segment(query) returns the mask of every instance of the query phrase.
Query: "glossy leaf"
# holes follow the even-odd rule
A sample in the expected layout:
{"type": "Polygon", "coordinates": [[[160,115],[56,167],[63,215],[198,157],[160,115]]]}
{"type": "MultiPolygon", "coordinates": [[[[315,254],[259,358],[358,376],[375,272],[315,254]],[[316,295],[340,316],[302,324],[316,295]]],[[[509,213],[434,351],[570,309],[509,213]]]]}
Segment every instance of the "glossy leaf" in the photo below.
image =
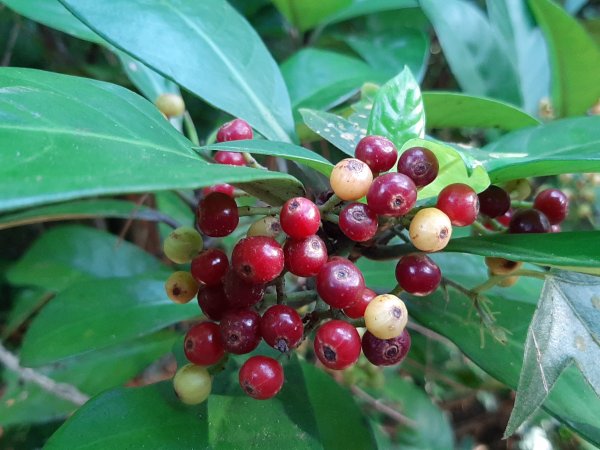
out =
{"type": "Polygon", "coordinates": [[[513,434],[522,423],[540,407],[566,368],[573,365],[579,369],[596,394],[595,402],[600,404],[600,373],[597,366],[600,355],[600,277],[563,272],[559,272],[547,278],[535,313],[528,331],[522,370],[513,411],[505,432],[505,437],[513,434]]]}
{"type": "Polygon", "coordinates": [[[391,140],[399,149],[407,141],[412,138],[423,138],[425,133],[425,115],[420,88],[409,69],[405,67],[403,71],[391,80],[384,84],[376,93],[368,124],[367,133],[384,136],[391,140]]]}
{"type": "Polygon", "coordinates": [[[434,0],[421,0],[420,4],[433,26],[452,71],[463,91],[474,95],[491,97],[509,102],[518,106],[522,103],[516,73],[498,36],[494,31],[481,10],[475,5],[464,0],[448,0],[441,2],[434,0]]]}
{"type": "Polygon", "coordinates": [[[170,93],[181,95],[179,88],[175,83],[163,77],[156,72],[140,62],[123,52],[117,51],[117,55],[120,60],[124,70],[129,78],[140,92],[153,103],[161,94],[170,93]]]}
{"type": "Polygon", "coordinates": [[[184,305],[176,305],[167,298],[164,288],[165,278],[150,278],[139,276],[135,277],[108,278],[88,281],[78,281],[62,291],[40,312],[32,322],[24,339],[21,351],[22,363],[27,366],[40,366],[116,345],[153,333],[179,321],[191,319],[200,315],[200,311],[195,301],[184,305]]]}
{"type": "Polygon", "coordinates": [[[341,117],[331,113],[307,109],[301,109],[300,112],[305,124],[313,131],[346,154],[353,157],[356,146],[358,143],[367,133],[366,129],[361,128],[357,125],[341,117]]]}
{"type": "Polygon", "coordinates": [[[224,0],[207,0],[200,2],[167,2],[135,0],[114,0],[108,8],[94,0],[60,0],[68,9],[92,29],[112,44],[210,103],[234,116],[243,118],[261,133],[270,139],[288,141],[294,129],[288,94],[277,65],[256,33],[244,18],[224,0]],[[136,33],[131,33],[132,28],[136,29],[136,33]]]}
{"type": "Polygon", "coordinates": [[[0,167],[0,211],[104,194],[198,187],[235,180],[239,184],[256,180],[278,179],[292,190],[302,188],[292,177],[283,174],[244,168],[209,164],[201,160],[191,149],[191,143],[175,130],[150,103],[128,90],[108,83],[27,69],[1,68],[0,83],[3,87],[0,103],[0,146],[4,163],[0,167]]]}
{"type": "Polygon", "coordinates": [[[566,116],[577,116],[585,114],[600,98],[600,84],[597,79],[600,71],[600,49],[579,23],[558,5],[550,0],[529,0],[529,4],[545,36],[549,46],[552,69],[552,97],[554,110],[559,117],[566,116]]]}
{"type": "Polygon", "coordinates": [[[6,322],[3,327],[2,338],[4,339],[12,335],[20,327],[40,308],[53,297],[53,293],[37,288],[26,288],[15,294],[12,300],[12,306],[7,316],[6,322]]]}
{"type": "Polygon", "coordinates": [[[350,5],[333,14],[326,19],[326,23],[335,23],[370,14],[399,9],[410,8],[417,8],[419,5],[417,0],[352,0],[350,5]]]}
{"type": "Polygon", "coordinates": [[[287,20],[301,31],[306,31],[320,24],[325,18],[350,5],[353,0],[330,0],[326,1],[318,0],[273,0],[273,2],[279,10],[286,18],[287,20]]]}
{"type": "Polygon", "coordinates": [[[540,124],[540,121],[521,110],[509,104],[497,100],[460,93],[450,92],[431,91],[423,93],[423,99],[428,128],[461,127],[496,128],[509,131],[540,124]]]}

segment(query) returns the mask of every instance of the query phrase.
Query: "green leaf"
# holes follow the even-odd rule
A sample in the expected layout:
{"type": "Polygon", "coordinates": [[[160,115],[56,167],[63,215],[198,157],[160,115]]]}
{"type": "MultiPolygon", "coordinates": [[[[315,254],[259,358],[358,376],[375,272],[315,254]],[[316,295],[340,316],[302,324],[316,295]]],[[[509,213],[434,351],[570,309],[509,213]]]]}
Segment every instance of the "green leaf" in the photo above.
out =
{"type": "Polygon", "coordinates": [[[200,187],[234,180],[240,184],[256,180],[279,179],[291,189],[301,189],[299,182],[288,175],[246,168],[209,164],[201,160],[191,149],[191,143],[175,130],[149,102],[126,89],[108,83],[27,69],[0,68],[2,98],[0,102],[0,146],[4,163],[0,167],[0,212],[47,203],[105,194],[200,187]]]}
{"type": "Polygon", "coordinates": [[[165,2],[137,0],[114,0],[108,8],[94,0],[60,0],[68,9],[93,30],[114,45],[203,99],[234,116],[243,118],[269,139],[289,141],[294,129],[288,93],[278,67],[257,34],[243,17],[224,0],[207,0],[200,2],[165,2]],[[140,25],[135,33],[131,33],[131,17],[140,25]]]}
{"type": "Polygon", "coordinates": [[[326,1],[318,0],[272,0],[275,5],[278,9],[286,18],[293,25],[303,32],[313,28],[323,22],[324,18],[335,13],[351,4],[353,0],[330,0],[326,1]]]}
{"type": "Polygon", "coordinates": [[[543,125],[513,132],[488,145],[483,148],[484,152],[477,152],[478,158],[485,166],[493,183],[497,183],[513,179],[569,173],[600,171],[600,155],[597,148],[600,143],[600,117],[588,117],[559,120],[543,125]]]}
{"type": "Polygon", "coordinates": [[[540,121],[521,110],[509,104],[497,100],[460,93],[432,91],[433,92],[423,92],[423,99],[428,128],[459,127],[496,128],[509,131],[530,126],[540,125],[540,121]]]}
{"type": "Polygon", "coordinates": [[[325,112],[307,109],[300,109],[300,113],[306,125],[313,131],[339,149],[348,155],[354,157],[354,151],[359,141],[367,134],[367,130],[361,128],[356,124],[334,114],[325,112]]]}
{"type": "Polygon", "coordinates": [[[441,2],[434,0],[420,0],[421,7],[433,25],[447,60],[462,90],[470,94],[490,97],[507,101],[518,106],[522,103],[515,69],[509,59],[506,51],[499,38],[480,9],[475,5],[464,0],[448,0],[441,2]]]}
{"type": "Polygon", "coordinates": [[[599,403],[600,391],[600,375],[597,364],[600,359],[600,278],[591,276],[559,271],[553,276],[547,278],[535,313],[528,331],[522,370],[519,381],[515,405],[505,432],[505,437],[512,435],[521,424],[540,407],[566,368],[575,364],[595,392],[597,397],[589,400],[599,403]]]}
{"type": "Polygon", "coordinates": [[[33,314],[55,295],[43,289],[35,288],[31,289],[27,288],[18,292],[12,299],[12,306],[8,314],[7,319],[2,332],[2,338],[4,339],[10,336],[20,327],[26,322],[29,317],[33,314]]]}
{"type": "Polygon", "coordinates": [[[326,18],[324,22],[330,24],[340,22],[357,17],[375,13],[400,9],[418,7],[419,5],[417,0],[352,0],[352,3],[346,7],[326,18]]]}
{"type": "Polygon", "coordinates": [[[600,71],[600,49],[579,23],[559,6],[550,0],[529,0],[529,4],[547,40],[550,50],[550,58],[552,70],[552,97],[555,113],[559,116],[576,116],[585,114],[600,98],[600,84],[597,79],[600,71]]]}
{"type": "Polygon", "coordinates": [[[117,277],[130,277],[147,273],[156,273],[167,270],[158,260],[138,247],[126,241],[120,241],[117,236],[92,228],[79,225],[68,225],[70,226],[55,227],[47,231],[30,247],[26,253],[7,273],[8,280],[14,285],[36,286],[52,291],[60,291],[75,281],[117,277]]]}
{"type": "Polygon", "coordinates": [[[195,302],[182,305],[175,304],[167,298],[164,288],[165,278],[147,278],[139,276],[123,278],[110,278],[88,281],[78,281],[59,293],[33,320],[24,339],[21,351],[22,363],[27,366],[40,366],[130,341],[135,338],[145,336],[180,321],[194,318],[200,315],[200,310],[195,302]]]}
{"type": "Polygon", "coordinates": [[[390,139],[398,148],[403,146],[405,142],[412,138],[423,138],[425,133],[425,114],[420,89],[409,68],[405,67],[403,71],[386,83],[377,91],[368,123],[367,134],[372,135],[381,135],[390,139]]]}
{"type": "Polygon", "coordinates": [[[282,158],[297,162],[318,171],[328,177],[333,169],[333,164],[319,154],[300,146],[283,142],[268,141],[262,140],[243,140],[241,141],[231,141],[209,145],[201,148],[202,150],[211,151],[222,151],[245,152],[256,154],[268,155],[282,158]]]}

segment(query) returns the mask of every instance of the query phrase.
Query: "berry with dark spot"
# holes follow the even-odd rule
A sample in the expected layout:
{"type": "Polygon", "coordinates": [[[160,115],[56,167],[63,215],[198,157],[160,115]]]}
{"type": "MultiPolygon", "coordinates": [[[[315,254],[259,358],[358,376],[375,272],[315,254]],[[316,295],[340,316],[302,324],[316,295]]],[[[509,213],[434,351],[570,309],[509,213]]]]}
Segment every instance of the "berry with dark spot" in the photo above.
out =
{"type": "Polygon", "coordinates": [[[292,274],[303,277],[312,277],[316,275],[327,261],[328,257],[326,245],[318,236],[314,235],[303,239],[287,239],[283,248],[286,267],[292,274]]]}
{"type": "Polygon", "coordinates": [[[439,163],[436,156],[431,150],[421,147],[414,147],[404,151],[400,156],[397,167],[397,172],[408,176],[413,181],[417,188],[423,187],[434,181],[438,174],[439,170],[439,163]]]}
{"type": "Polygon", "coordinates": [[[373,180],[373,175],[367,164],[355,158],[348,158],[339,162],[334,168],[330,176],[330,182],[332,189],[337,196],[343,200],[352,201],[357,200],[366,195],[373,180]]]}
{"type": "Polygon", "coordinates": [[[199,287],[197,282],[189,272],[181,271],[177,271],[170,275],[165,284],[165,290],[168,296],[173,302],[181,304],[189,302],[197,294],[199,287]]]}
{"type": "Polygon", "coordinates": [[[328,368],[336,370],[342,370],[352,365],[357,361],[361,351],[361,339],[355,327],[341,320],[331,320],[320,327],[315,334],[314,345],[314,351],[321,363],[328,368]]]}
{"type": "Polygon", "coordinates": [[[367,330],[362,338],[362,350],[367,359],[373,364],[379,366],[388,366],[400,363],[406,356],[410,350],[411,340],[408,330],[404,329],[404,331],[397,337],[389,339],[379,339],[367,330]]]}
{"type": "Polygon", "coordinates": [[[356,242],[364,242],[373,238],[377,231],[378,227],[378,223],[377,214],[370,209],[367,205],[360,203],[351,203],[344,207],[340,213],[339,218],[339,226],[341,230],[347,237],[356,242]]]}
{"type": "Polygon", "coordinates": [[[273,397],[281,390],[284,380],[284,375],[282,366],[278,361],[272,358],[263,356],[253,356],[246,361],[239,370],[239,381],[240,385],[246,394],[255,399],[262,400],[268,399],[273,397]]]}
{"type": "Polygon", "coordinates": [[[254,350],[259,344],[261,339],[260,328],[260,315],[255,311],[248,309],[232,311],[225,314],[222,319],[219,326],[221,336],[225,350],[234,354],[245,354],[254,350]]]}
{"type": "Polygon", "coordinates": [[[260,321],[260,328],[261,334],[266,343],[285,354],[299,345],[303,336],[304,328],[302,320],[296,310],[288,306],[278,304],[270,307],[265,311],[260,321]]]}
{"type": "Polygon", "coordinates": [[[450,220],[446,214],[437,208],[425,208],[417,212],[411,222],[409,229],[409,236],[413,245],[420,250],[426,252],[433,252],[438,251],[444,248],[450,240],[452,233],[452,226],[450,220]]]}
{"type": "Polygon", "coordinates": [[[355,154],[356,158],[366,163],[373,173],[377,173],[386,172],[394,166],[398,157],[398,151],[394,144],[388,139],[382,136],[374,135],[364,137],[360,140],[355,150],[355,154]]]}
{"type": "Polygon", "coordinates": [[[219,331],[219,325],[212,322],[202,322],[192,327],[187,333],[184,340],[184,351],[187,359],[194,364],[204,366],[209,366],[218,362],[223,356],[225,351],[224,344],[219,331]]]}
{"type": "Polygon", "coordinates": [[[241,239],[235,246],[232,253],[232,267],[236,272],[239,277],[250,283],[267,283],[273,280],[280,275],[284,268],[284,257],[283,250],[277,241],[272,238],[261,236],[254,236],[241,239]]]}
{"type": "Polygon", "coordinates": [[[359,269],[350,261],[344,258],[337,257],[332,259],[323,266],[317,275],[316,282],[316,288],[319,295],[326,303],[335,308],[347,308],[359,300],[365,285],[363,276],[359,269]]]}
{"type": "Polygon", "coordinates": [[[396,296],[391,294],[383,294],[374,298],[368,305],[365,311],[364,317],[367,330],[380,339],[390,339],[399,336],[406,326],[408,319],[408,313],[404,302],[396,296]]]}
{"type": "Polygon", "coordinates": [[[284,232],[289,236],[295,239],[303,239],[313,235],[318,231],[321,220],[319,208],[313,202],[306,198],[302,197],[296,197],[286,201],[281,210],[280,215],[280,225],[284,232]]]}
{"type": "Polygon", "coordinates": [[[398,173],[387,173],[376,178],[373,182],[367,194],[367,202],[370,210],[379,215],[383,215],[397,217],[407,214],[414,206],[417,198],[417,189],[414,183],[408,176],[398,173]]]}

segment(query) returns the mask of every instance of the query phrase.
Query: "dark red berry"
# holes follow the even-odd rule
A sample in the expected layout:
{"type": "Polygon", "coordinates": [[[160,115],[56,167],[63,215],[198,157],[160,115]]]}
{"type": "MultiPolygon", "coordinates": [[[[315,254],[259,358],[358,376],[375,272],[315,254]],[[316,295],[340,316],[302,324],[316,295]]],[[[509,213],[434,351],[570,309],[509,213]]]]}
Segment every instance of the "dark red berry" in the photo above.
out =
{"type": "Polygon", "coordinates": [[[281,390],[284,380],[283,368],[279,362],[273,358],[262,356],[253,356],[246,361],[239,370],[239,381],[240,385],[246,394],[255,399],[262,400],[268,399],[273,397],[281,390]]]}
{"type": "Polygon", "coordinates": [[[225,253],[217,249],[208,249],[192,260],[191,265],[191,274],[199,283],[203,283],[207,286],[215,286],[221,284],[223,276],[224,276],[229,266],[228,258],[225,253]]]}
{"type": "Polygon", "coordinates": [[[260,324],[261,335],[267,344],[280,351],[285,353],[298,346],[302,340],[304,328],[301,318],[294,308],[284,305],[273,305],[265,311],[261,319],[260,324]]]}
{"type": "Polygon", "coordinates": [[[332,259],[323,266],[319,272],[316,279],[316,286],[318,294],[326,303],[335,308],[347,308],[359,300],[365,287],[363,275],[355,265],[346,258],[339,258],[332,259]]]}
{"type": "Polygon", "coordinates": [[[239,218],[237,205],[234,199],[228,195],[218,192],[210,194],[200,201],[197,211],[197,220],[198,226],[203,233],[212,237],[223,237],[232,233],[236,228],[239,222],[239,218]]]}
{"type": "Polygon", "coordinates": [[[438,174],[439,168],[439,163],[436,156],[431,150],[421,147],[414,147],[404,151],[400,156],[397,167],[398,172],[407,176],[413,181],[418,189],[429,184],[434,181],[438,174]]]}
{"type": "Polygon", "coordinates": [[[398,173],[388,173],[375,178],[367,194],[367,202],[370,210],[379,215],[384,215],[397,217],[407,214],[413,207],[417,198],[417,190],[415,184],[408,176],[398,173]]]}
{"type": "Polygon", "coordinates": [[[311,277],[315,276],[326,262],[328,258],[326,245],[318,236],[314,235],[301,240],[291,239],[286,240],[283,248],[285,260],[285,266],[292,274],[303,277],[311,277]]]}
{"type": "Polygon", "coordinates": [[[215,286],[208,286],[200,288],[197,297],[198,303],[205,316],[212,320],[221,320],[226,311],[228,311],[231,307],[224,291],[223,285],[220,284],[215,286]]]}
{"type": "Polygon", "coordinates": [[[192,363],[197,365],[206,366],[212,365],[219,361],[223,356],[225,351],[219,330],[219,326],[215,323],[211,322],[204,322],[194,326],[187,332],[184,342],[184,351],[187,359],[192,363]]]}
{"type": "Polygon", "coordinates": [[[387,366],[397,364],[405,358],[409,351],[411,344],[411,339],[407,329],[404,329],[401,335],[395,338],[389,339],[378,339],[367,330],[362,338],[362,349],[365,356],[372,364],[379,366],[387,366]]]}
{"type": "Polygon", "coordinates": [[[204,197],[205,197],[214,192],[219,192],[227,195],[231,197],[234,197],[235,188],[232,185],[224,183],[225,184],[219,184],[203,188],[202,193],[204,197]]]}
{"type": "Polygon", "coordinates": [[[251,127],[247,122],[242,119],[236,119],[226,123],[220,127],[217,133],[216,142],[223,142],[241,140],[249,140],[253,138],[253,131],[251,127]]]}
{"type": "Polygon", "coordinates": [[[509,194],[505,190],[498,186],[494,185],[490,185],[486,190],[478,194],[481,214],[494,218],[505,214],[510,208],[511,202],[509,194]]]}
{"type": "Polygon", "coordinates": [[[418,296],[425,296],[430,294],[436,290],[441,280],[441,271],[435,262],[425,254],[416,253],[408,255],[402,257],[397,264],[395,272],[396,278],[400,287],[409,293],[418,296]]]}
{"type": "Polygon", "coordinates": [[[232,253],[232,267],[241,278],[251,283],[267,283],[273,280],[280,275],[284,268],[284,256],[282,248],[277,241],[272,238],[263,236],[252,236],[240,240],[235,246],[232,253]]]}
{"type": "Polygon", "coordinates": [[[446,186],[439,194],[437,204],[437,208],[444,212],[449,218],[453,226],[466,226],[470,225],[476,220],[479,210],[479,200],[475,191],[468,185],[460,183],[457,183],[446,186]]]}
{"type": "Polygon", "coordinates": [[[368,288],[364,288],[358,301],[343,310],[346,315],[350,318],[354,319],[358,319],[364,317],[365,311],[367,307],[371,300],[377,296],[376,292],[368,288]]]}
{"type": "Polygon", "coordinates": [[[398,157],[398,151],[394,144],[388,139],[382,136],[374,135],[364,137],[360,140],[355,150],[355,157],[367,164],[373,173],[377,173],[386,172],[394,166],[398,157]]]}
{"type": "Polygon", "coordinates": [[[551,225],[547,217],[542,212],[535,209],[525,209],[516,211],[512,218],[509,225],[509,233],[545,233],[550,232],[551,225]]]}
{"type": "Polygon", "coordinates": [[[223,317],[220,323],[219,328],[225,350],[234,354],[245,354],[254,350],[259,344],[261,339],[260,328],[260,315],[255,311],[248,309],[243,310],[229,311],[223,317]]]}
{"type": "Polygon", "coordinates": [[[249,283],[237,275],[235,271],[230,269],[227,272],[223,280],[224,288],[224,292],[230,308],[239,309],[249,308],[262,300],[265,292],[265,284],[259,284],[249,283]]]}
{"type": "Polygon", "coordinates": [[[302,239],[315,234],[318,230],[320,225],[320,212],[317,206],[311,201],[302,197],[296,197],[286,201],[282,208],[280,215],[280,223],[283,230],[287,235],[295,239],[302,239]]]}
{"type": "Polygon", "coordinates": [[[340,212],[339,219],[339,226],[341,230],[347,237],[356,242],[364,242],[374,237],[378,228],[377,214],[370,209],[367,205],[360,203],[350,203],[340,212]]]}
{"type": "Polygon", "coordinates": [[[217,151],[214,157],[215,161],[220,164],[226,165],[237,166],[246,166],[246,161],[244,157],[241,153],[228,151],[217,151]]]}
{"type": "Polygon", "coordinates": [[[547,189],[540,192],[536,197],[534,201],[534,207],[546,215],[546,216],[552,225],[561,223],[566,217],[568,213],[569,201],[567,196],[561,191],[557,189],[547,189]]]}
{"type": "Polygon", "coordinates": [[[314,343],[314,351],[321,363],[330,369],[339,370],[345,369],[355,363],[360,355],[361,349],[361,339],[355,327],[341,320],[331,320],[320,327],[316,333],[314,343]]]}

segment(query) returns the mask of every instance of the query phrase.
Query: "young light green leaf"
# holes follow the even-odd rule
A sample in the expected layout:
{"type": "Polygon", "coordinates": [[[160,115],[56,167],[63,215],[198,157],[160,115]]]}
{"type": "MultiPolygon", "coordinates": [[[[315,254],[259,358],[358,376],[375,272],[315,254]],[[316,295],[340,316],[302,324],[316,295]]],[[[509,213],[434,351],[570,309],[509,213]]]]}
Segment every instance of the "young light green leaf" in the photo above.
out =
{"type": "Polygon", "coordinates": [[[367,134],[367,130],[362,128],[356,124],[334,114],[325,112],[307,109],[300,109],[300,113],[305,123],[310,129],[348,155],[354,157],[354,153],[356,146],[362,137],[367,134]]]}
{"type": "Polygon", "coordinates": [[[324,21],[326,17],[331,15],[351,5],[352,0],[330,0],[326,1],[318,0],[273,0],[273,2],[278,9],[285,17],[289,22],[303,32],[308,30],[318,25],[324,21]]]}
{"type": "Polygon", "coordinates": [[[326,18],[325,23],[331,24],[340,22],[354,18],[386,11],[408,8],[417,8],[419,5],[417,0],[352,0],[351,4],[326,18]]]}

